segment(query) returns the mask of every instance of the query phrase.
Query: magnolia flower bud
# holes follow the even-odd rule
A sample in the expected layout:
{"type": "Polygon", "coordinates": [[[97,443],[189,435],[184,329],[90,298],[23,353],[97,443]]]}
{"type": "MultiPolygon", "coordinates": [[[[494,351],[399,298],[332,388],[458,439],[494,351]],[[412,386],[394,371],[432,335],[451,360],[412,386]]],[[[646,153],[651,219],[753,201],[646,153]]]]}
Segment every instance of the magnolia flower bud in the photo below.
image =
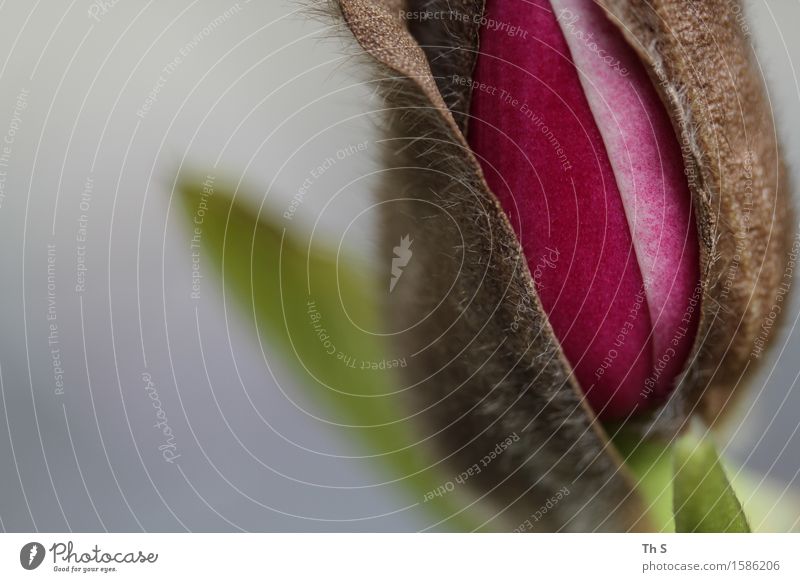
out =
{"type": "Polygon", "coordinates": [[[781,291],[789,235],[787,197],[771,114],[732,0],[713,0],[689,4],[675,0],[535,0],[407,0],[339,0],[332,4],[375,67],[374,75],[387,102],[386,181],[382,203],[387,257],[406,235],[413,239],[413,255],[387,300],[397,347],[408,357],[408,388],[424,438],[437,443],[444,458],[463,470],[512,434],[520,437],[472,480],[495,523],[512,529],[565,486],[570,493],[542,515],[535,529],[596,530],[647,529],[646,511],[599,419],[619,421],[640,434],[676,435],[695,412],[713,423],[756,364],[771,335],[774,306],[781,291]]]}

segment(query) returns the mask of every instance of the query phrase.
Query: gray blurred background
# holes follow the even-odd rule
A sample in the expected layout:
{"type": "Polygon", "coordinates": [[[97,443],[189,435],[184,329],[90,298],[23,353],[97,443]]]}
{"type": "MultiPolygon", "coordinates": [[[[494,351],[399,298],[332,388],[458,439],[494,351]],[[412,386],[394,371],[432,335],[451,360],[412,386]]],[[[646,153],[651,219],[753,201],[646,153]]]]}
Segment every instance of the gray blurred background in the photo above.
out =
{"type": "MultiPolygon", "coordinates": [[[[6,530],[175,531],[190,530],[327,531],[420,530],[434,520],[394,482],[332,425],[296,382],[288,365],[260,349],[245,315],[224,305],[221,287],[204,266],[200,300],[191,299],[192,269],[187,224],[173,200],[173,179],[182,168],[244,185],[253,202],[282,213],[313,168],[343,148],[366,142],[366,149],[339,162],[310,187],[293,220],[337,244],[351,220],[369,206],[370,179],[360,179],[379,167],[374,123],[366,113],[379,106],[370,87],[357,77],[323,24],[298,13],[299,4],[274,0],[119,1],[112,3],[5,0],[0,3],[0,141],[0,238],[0,528],[6,530]],[[155,391],[174,437],[166,454],[151,399],[155,391]]],[[[727,455],[784,486],[800,488],[800,389],[796,386],[800,363],[796,300],[776,345],[740,410],[742,423],[727,428],[727,455]]],[[[796,0],[749,1],[749,22],[793,173],[800,153],[800,88],[798,82],[800,3],[796,0]]],[[[369,260],[374,247],[370,221],[360,218],[347,230],[344,245],[369,260]]]]}

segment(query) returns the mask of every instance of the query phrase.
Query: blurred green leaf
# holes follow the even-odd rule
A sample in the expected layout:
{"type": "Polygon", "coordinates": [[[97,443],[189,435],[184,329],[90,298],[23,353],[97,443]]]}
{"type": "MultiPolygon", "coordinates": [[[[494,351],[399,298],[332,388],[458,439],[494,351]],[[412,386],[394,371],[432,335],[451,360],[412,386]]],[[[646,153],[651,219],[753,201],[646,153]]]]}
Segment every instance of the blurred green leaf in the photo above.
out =
{"type": "MultiPolygon", "coordinates": [[[[639,440],[617,426],[612,432],[614,444],[622,455],[628,468],[638,481],[638,489],[648,508],[648,516],[656,531],[675,532],[675,521],[673,515],[673,475],[675,466],[673,453],[669,444],[657,439],[639,440]]],[[[725,459],[719,459],[735,493],[740,501],[752,531],[780,533],[800,531],[800,495],[794,488],[761,475],[745,467],[734,466],[725,459]]]]}
{"type": "Polygon", "coordinates": [[[642,497],[647,508],[649,521],[657,532],[675,532],[672,495],[673,459],[669,446],[658,439],[642,440],[621,429],[613,430],[613,443],[621,454],[628,468],[637,481],[637,490],[642,497]]]}
{"type": "Polygon", "coordinates": [[[401,360],[386,360],[388,351],[382,337],[368,331],[379,329],[378,289],[375,280],[341,257],[337,257],[319,244],[303,244],[271,215],[258,214],[215,185],[212,195],[204,194],[202,183],[189,181],[179,186],[179,193],[193,228],[200,226],[202,247],[221,274],[225,287],[235,294],[248,316],[253,316],[260,337],[268,339],[263,349],[277,349],[281,355],[266,353],[269,362],[278,359],[293,363],[308,391],[325,406],[327,420],[335,424],[369,455],[374,455],[411,495],[412,499],[447,520],[445,527],[457,530],[472,530],[481,521],[471,520],[457,491],[426,500],[426,494],[446,483],[450,476],[435,467],[436,460],[426,444],[418,442],[424,433],[415,429],[408,403],[396,381],[393,366],[404,365],[401,360]],[[199,208],[204,209],[201,226],[195,223],[199,208]]]}
{"type": "Polygon", "coordinates": [[[676,531],[709,533],[728,532],[750,532],[750,528],[741,505],[726,475],[711,439],[707,435],[700,438],[691,432],[678,440],[674,447],[674,462],[673,497],[676,531]]]}

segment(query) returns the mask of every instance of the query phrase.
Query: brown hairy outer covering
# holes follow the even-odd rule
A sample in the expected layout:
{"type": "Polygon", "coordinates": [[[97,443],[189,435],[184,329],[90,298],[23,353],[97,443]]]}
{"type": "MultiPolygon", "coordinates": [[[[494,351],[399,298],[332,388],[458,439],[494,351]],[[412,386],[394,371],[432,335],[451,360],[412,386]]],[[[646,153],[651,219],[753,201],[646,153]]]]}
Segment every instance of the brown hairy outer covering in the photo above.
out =
{"type": "MultiPolygon", "coordinates": [[[[469,486],[488,507],[491,529],[514,529],[530,518],[528,529],[581,531],[645,529],[643,506],[616,453],[585,403],[536,296],[526,262],[512,228],[485,183],[480,168],[432,77],[426,56],[397,14],[398,4],[371,0],[340,0],[335,4],[360,45],[375,59],[376,77],[388,105],[387,177],[382,199],[385,210],[384,256],[408,233],[413,239],[414,256],[385,305],[399,331],[397,344],[408,358],[408,391],[417,407],[415,417],[455,476],[476,466],[481,470],[469,476],[469,486]],[[514,442],[492,458],[491,453],[509,437],[514,442]],[[565,486],[569,494],[555,503],[549,502],[565,486]],[[538,521],[531,516],[543,509],[538,521]]],[[[463,76],[470,76],[472,63],[464,60],[463,76]]],[[[437,3],[448,10],[448,2],[437,3]]]]}
{"type": "Polygon", "coordinates": [[[771,312],[782,304],[782,296],[791,281],[791,271],[785,270],[792,228],[788,194],[771,111],[745,32],[737,19],[743,10],[738,0],[705,0],[698,2],[667,0],[601,0],[645,63],[670,112],[684,151],[699,228],[701,248],[702,314],[695,348],[682,385],[670,403],[653,417],[654,428],[670,432],[678,429],[688,415],[697,410],[713,424],[745,376],[754,369],[767,342],[777,333],[771,312]]]}
{"type": "Polygon", "coordinates": [[[477,57],[478,38],[485,0],[450,0],[446,2],[439,0],[408,0],[406,9],[410,16],[407,23],[409,30],[424,50],[440,92],[446,104],[463,133],[467,127],[472,94],[471,85],[459,81],[459,77],[470,79],[477,57]],[[429,19],[414,17],[414,13],[439,14],[443,17],[429,19]]]}

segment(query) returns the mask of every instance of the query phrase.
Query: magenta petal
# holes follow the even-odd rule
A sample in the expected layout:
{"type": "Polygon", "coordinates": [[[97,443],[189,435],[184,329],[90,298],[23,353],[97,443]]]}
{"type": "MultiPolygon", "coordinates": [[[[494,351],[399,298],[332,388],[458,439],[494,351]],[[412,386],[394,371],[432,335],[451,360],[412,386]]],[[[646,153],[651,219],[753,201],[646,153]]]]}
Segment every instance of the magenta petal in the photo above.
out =
{"type": "Polygon", "coordinates": [[[696,309],[688,313],[699,277],[697,239],[680,149],[664,108],[638,59],[596,4],[584,0],[522,1],[489,0],[481,40],[481,53],[476,66],[469,140],[484,169],[488,183],[499,198],[519,236],[544,309],[592,407],[604,418],[622,418],[647,403],[656,403],[671,390],[691,348],[696,328],[696,309]],[[488,23],[505,23],[523,33],[511,35],[509,29],[488,23]]]}

